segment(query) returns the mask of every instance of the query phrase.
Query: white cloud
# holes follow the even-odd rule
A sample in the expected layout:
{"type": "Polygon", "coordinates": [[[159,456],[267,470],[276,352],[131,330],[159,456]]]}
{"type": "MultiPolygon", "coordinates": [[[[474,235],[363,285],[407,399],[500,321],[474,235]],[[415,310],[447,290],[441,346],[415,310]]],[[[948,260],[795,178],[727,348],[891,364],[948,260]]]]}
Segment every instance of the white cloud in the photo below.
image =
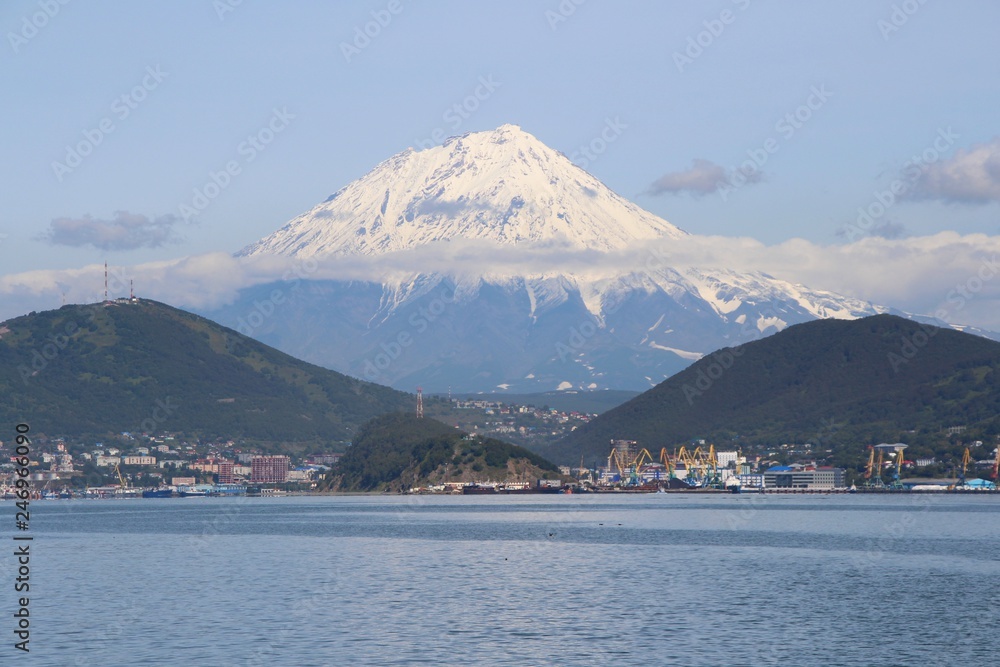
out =
{"type": "Polygon", "coordinates": [[[62,245],[74,247],[88,246],[107,251],[129,250],[145,247],[155,248],[179,240],[173,227],[180,221],[176,215],[169,214],[153,218],[140,214],[134,214],[127,211],[116,211],[110,220],[96,219],[88,215],[77,218],[62,217],[51,220],[49,227],[39,238],[53,245],[62,245]]]}
{"type": "Polygon", "coordinates": [[[757,183],[762,180],[762,172],[756,169],[748,171],[728,171],[723,167],[708,160],[696,158],[689,169],[666,174],[655,181],[647,190],[647,194],[654,195],[687,193],[698,196],[714,193],[728,187],[740,187],[744,185],[757,183]]]}
{"type": "Polygon", "coordinates": [[[952,158],[928,164],[923,169],[910,193],[910,197],[918,199],[938,199],[951,202],[981,204],[1000,201],[1000,136],[990,142],[974,145],[966,150],[958,150],[952,158]]]}
{"type": "MultiPolygon", "coordinates": [[[[943,313],[947,321],[1000,331],[1000,236],[970,235],[945,232],[929,236],[896,239],[869,237],[850,244],[822,246],[799,238],[768,246],[752,238],[689,236],[607,254],[552,245],[498,247],[481,241],[463,240],[435,243],[412,250],[372,257],[342,257],[323,262],[276,257],[235,258],[222,252],[111,270],[112,296],[127,296],[129,278],[135,278],[136,294],[182,307],[210,309],[233,301],[241,288],[282,280],[399,280],[416,273],[442,272],[462,276],[493,275],[532,275],[562,273],[599,277],[649,267],[713,267],[742,271],[762,271],[775,277],[815,289],[831,291],[919,314],[943,313]]],[[[102,298],[104,265],[93,265],[79,269],[30,272],[0,277],[0,318],[59,306],[63,292],[68,303],[94,302],[102,298]]]]}

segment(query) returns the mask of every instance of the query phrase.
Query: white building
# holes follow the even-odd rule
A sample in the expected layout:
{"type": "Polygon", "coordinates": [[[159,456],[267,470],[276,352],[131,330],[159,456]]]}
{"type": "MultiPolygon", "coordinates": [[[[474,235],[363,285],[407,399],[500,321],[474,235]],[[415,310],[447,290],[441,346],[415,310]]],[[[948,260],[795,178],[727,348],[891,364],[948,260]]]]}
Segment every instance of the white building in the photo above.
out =
{"type": "Polygon", "coordinates": [[[813,469],[805,469],[786,466],[776,466],[765,471],[764,476],[765,488],[772,488],[829,489],[845,487],[845,470],[840,468],[820,467],[813,469]]]}
{"type": "Polygon", "coordinates": [[[720,451],[716,453],[717,464],[721,468],[735,467],[739,460],[739,451],[720,451]]]}

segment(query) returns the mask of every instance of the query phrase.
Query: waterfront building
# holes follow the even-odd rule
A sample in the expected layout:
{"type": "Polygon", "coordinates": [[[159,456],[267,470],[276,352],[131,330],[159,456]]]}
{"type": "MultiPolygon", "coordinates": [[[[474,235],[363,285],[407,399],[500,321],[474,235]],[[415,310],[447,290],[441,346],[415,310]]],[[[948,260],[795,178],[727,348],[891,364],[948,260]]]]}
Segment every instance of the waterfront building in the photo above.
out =
{"type": "Polygon", "coordinates": [[[234,484],[236,480],[234,472],[235,464],[230,461],[219,461],[217,465],[218,484],[234,484]]]}
{"type": "Polygon", "coordinates": [[[764,483],[766,488],[828,489],[845,487],[845,470],[841,468],[826,467],[806,468],[791,466],[774,466],[764,472],[764,483]]]}
{"type": "Polygon", "coordinates": [[[256,484],[283,483],[287,481],[290,461],[289,456],[279,455],[272,455],[268,456],[256,456],[251,459],[251,482],[256,484]]]}

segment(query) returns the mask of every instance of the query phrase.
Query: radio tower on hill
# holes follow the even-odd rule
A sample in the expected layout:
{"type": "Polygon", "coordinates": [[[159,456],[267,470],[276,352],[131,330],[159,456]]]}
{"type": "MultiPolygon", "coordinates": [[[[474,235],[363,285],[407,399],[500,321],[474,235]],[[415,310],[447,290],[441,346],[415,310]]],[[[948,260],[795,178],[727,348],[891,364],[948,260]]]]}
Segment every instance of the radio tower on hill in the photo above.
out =
{"type": "Polygon", "coordinates": [[[422,388],[418,387],[416,397],[417,395],[417,403],[416,414],[417,418],[423,418],[424,414],[423,409],[422,388]]]}

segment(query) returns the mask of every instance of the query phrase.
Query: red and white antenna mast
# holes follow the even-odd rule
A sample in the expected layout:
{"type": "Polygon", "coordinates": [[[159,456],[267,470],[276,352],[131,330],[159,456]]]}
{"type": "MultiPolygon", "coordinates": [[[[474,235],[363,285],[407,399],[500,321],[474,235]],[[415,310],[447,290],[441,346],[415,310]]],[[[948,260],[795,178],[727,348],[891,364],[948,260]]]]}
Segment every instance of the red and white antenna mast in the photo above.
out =
{"type": "Polygon", "coordinates": [[[104,267],[104,300],[106,304],[108,301],[108,271],[107,262],[105,262],[104,267]]]}
{"type": "Polygon", "coordinates": [[[130,301],[134,301],[135,300],[134,293],[134,282],[131,278],[130,281],[130,301]]]}
{"type": "Polygon", "coordinates": [[[422,388],[418,387],[417,390],[417,405],[416,414],[417,418],[423,418],[424,414],[423,407],[422,388]]]}

